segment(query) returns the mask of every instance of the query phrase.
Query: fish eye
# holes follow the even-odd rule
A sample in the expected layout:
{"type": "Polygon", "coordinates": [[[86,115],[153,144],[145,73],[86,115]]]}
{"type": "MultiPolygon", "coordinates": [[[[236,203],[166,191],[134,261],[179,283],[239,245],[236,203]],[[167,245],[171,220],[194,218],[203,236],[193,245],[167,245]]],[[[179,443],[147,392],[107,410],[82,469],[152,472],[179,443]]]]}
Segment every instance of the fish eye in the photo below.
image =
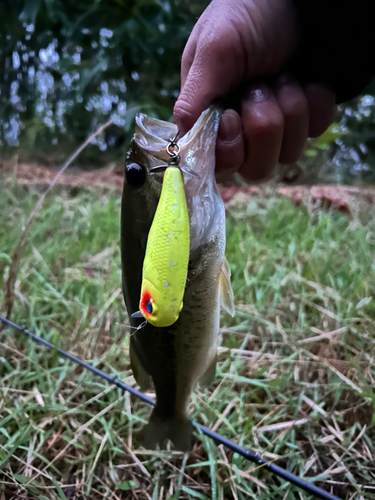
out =
{"type": "Polygon", "coordinates": [[[148,313],[152,314],[153,310],[152,304],[151,301],[147,301],[146,306],[146,310],[147,308],[148,313]]]}
{"type": "Polygon", "coordinates": [[[140,187],[144,184],[146,177],[146,173],[144,168],[138,164],[136,163],[131,163],[126,165],[125,169],[125,173],[126,179],[129,185],[136,188],[140,187]]]}

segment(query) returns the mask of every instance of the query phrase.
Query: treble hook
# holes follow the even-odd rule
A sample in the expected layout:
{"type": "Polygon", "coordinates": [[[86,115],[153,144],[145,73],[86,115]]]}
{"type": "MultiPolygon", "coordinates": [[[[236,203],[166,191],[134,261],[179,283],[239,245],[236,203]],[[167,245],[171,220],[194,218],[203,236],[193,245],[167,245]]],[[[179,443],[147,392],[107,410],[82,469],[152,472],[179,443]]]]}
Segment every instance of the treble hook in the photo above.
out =
{"type": "Polygon", "coordinates": [[[176,145],[176,143],[177,139],[181,132],[181,130],[178,130],[175,136],[174,137],[170,139],[170,145],[176,145]]]}
{"type": "Polygon", "coordinates": [[[188,167],[184,166],[179,166],[180,160],[181,160],[180,155],[180,147],[177,143],[178,137],[182,131],[178,130],[174,137],[169,139],[171,140],[166,147],[167,153],[172,157],[168,160],[167,165],[161,165],[153,167],[149,170],[151,174],[165,171],[169,167],[176,167],[180,168],[182,172],[195,178],[200,180],[200,176],[188,167]]]}
{"type": "Polygon", "coordinates": [[[166,148],[168,154],[173,158],[171,160],[173,164],[174,161],[180,162],[179,161],[180,146],[177,143],[177,139],[181,131],[179,129],[176,134],[173,138],[170,138],[170,141],[166,148]],[[176,150],[172,150],[169,148],[177,148],[177,152],[176,150]]]}

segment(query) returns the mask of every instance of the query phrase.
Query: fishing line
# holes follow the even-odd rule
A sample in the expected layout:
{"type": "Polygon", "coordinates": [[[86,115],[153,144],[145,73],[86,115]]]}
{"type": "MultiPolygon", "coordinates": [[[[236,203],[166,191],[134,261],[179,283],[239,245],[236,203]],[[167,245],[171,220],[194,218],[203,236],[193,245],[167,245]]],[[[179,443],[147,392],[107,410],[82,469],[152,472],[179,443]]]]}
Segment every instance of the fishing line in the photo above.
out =
{"type": "MultiPolygon", "coordinates": [[[[336,496],[327,492],[311,483],[299,478],[281,467],[262,458],[258,453],[242,447],[217,433],[198,423],[190,421],[192,426],[199,431],[216,442],[225,446],[242,457],[259,466],[263,466],[268,471],[321,500],[341,500],[336,496]]],[[[58,352],[59,355],[79,365],[124,391],[126,391],[135,396],[144,402],[153,406],[155,405],[155,401],[141,392],[120,381],[116,376],[114,377],[94,367],[75,356],[55,346],[49,342],[32,333],[25,328],[20,326],[1,316],[0,320],[15,330],[23,333],[34,341],[58,352]]]]}

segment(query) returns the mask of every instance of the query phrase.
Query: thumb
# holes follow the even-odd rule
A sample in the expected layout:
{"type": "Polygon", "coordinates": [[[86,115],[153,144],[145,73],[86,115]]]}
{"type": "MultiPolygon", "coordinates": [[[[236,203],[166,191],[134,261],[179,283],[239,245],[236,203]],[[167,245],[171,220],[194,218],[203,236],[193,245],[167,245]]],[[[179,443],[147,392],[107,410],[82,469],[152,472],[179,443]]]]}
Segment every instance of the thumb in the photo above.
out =
{"type": "Polygon", "coordinates": [[[181,72],[185,79],[180,95],[174,107],[174,119],[182,134],[186,133],[194,124],[201,114],[211,103],[214,99],[224,97],[241,82],[244,73],[243,68],[244,64],[240,57],[235,56],[238,49],[226,40],[216,40],[211,43],[207,40],[204,44],[200,39],[197,45],[192,63],[186,77],[186,69],[183,58],[181,72]]]}

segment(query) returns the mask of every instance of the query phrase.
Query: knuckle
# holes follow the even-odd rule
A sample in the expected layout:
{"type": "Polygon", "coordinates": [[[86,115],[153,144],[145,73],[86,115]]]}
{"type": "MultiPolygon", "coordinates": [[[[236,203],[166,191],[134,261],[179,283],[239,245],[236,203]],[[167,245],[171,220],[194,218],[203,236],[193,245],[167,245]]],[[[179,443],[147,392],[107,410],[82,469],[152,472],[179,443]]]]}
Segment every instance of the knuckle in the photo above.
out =
{"type": "Polygon", "coordinates": [[[295,92],[290,95],[289,99],[285,99],[285,102],[281,101],[280,104],[286,121],[294,121],[298,120],[302,117],[307,116],[308,112],[308,106],[307,101],[303,95],[303,93],[295,92]]]}
{"type": "Polygon", "coordinates": [[[275,136],[279,135],[283,133],[284,123],[284,119],[282,114],[280,110],[274,109],[272,113],[266,113],[259,116],[254,124],[253,136],[275,136]]]}
{"type": "Polygon", "coordinates": [[[226,24],[222,24],[219,29],[215,29],[212,27],[201,34],[199,42],[199,51],[202,55],[202,59],[209,59],[217,61],[221,65],[231,64],[234,60],[238,62],[242,54],[241,45],[238,39],[238,35],[236,31],[232,29],[226,24]]]}

